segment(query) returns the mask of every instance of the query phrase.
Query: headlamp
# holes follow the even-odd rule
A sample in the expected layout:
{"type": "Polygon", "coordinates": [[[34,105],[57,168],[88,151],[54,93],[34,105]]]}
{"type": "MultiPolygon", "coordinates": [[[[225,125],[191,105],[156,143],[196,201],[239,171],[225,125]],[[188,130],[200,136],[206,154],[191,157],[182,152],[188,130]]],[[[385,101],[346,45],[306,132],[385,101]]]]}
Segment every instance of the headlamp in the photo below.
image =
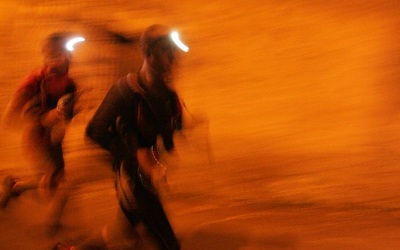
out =
{"type": "Polygon", "coordinates": [[[178,32],[174,31],[170,33],[170,36],[172,40],[179,48],[185,52],[188,52],[189,48],[179,39],[179,35],[178,32]]]}
{"type": "Polygon", "coordinates": [[[77,43],[85,41],[85,38],[81,37],[75,37],[67,41],[67,44],[66,42],[65,46],[68,51],[73,51],[74,49],[74,45],[77,43]]]}

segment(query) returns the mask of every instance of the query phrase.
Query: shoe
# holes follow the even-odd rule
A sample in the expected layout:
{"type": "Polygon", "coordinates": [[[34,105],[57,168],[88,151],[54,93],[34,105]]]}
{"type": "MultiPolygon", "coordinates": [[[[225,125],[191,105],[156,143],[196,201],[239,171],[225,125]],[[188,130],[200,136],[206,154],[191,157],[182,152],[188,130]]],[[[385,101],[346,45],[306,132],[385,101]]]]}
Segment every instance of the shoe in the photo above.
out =
{"type": "Polygon", "coordinates": [[[16,183],[16,179],[12,176],[8,176],[3,180],[2,187],[3,185],[3,190],[2,194],[0,198],[0,208],[3,209],[6,207],[11,197],[19,195],[17,193],[13,192],[13,188],[16,183]]]}

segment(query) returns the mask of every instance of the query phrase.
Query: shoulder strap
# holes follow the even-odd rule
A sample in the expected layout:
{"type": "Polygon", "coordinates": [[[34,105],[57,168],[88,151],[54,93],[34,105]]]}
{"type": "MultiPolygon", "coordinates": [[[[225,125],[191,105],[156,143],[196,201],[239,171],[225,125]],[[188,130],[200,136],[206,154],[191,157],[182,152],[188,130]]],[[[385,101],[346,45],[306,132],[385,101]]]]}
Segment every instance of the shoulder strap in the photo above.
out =
{"type": "Polygon", "coordinates": [[[137,74],[135,74],[129,73],[126,78],[128,84],[131,89],[133,89],[133,91],[143,96],[145,96],[145,90],[140,86],[137,78],[137,74]]]}
{"type": "Polygon", "coordinates": [[[47,87],[46,80],[51,77],[53,76],[53,74],[49,74],[45,76],[44,77],[43,73],[42,71],[39,80],[39,92],[41,104],[42,108],[45,109],[47,108],[47,87]]]}
{"type": "Polygon", "coordinates": [[[47,106],[47,93],[45,81],[46,78],[42,78],[40,82],[39,91],[40,97],[42,108],[44,108],[44,110],[47,106]]]}

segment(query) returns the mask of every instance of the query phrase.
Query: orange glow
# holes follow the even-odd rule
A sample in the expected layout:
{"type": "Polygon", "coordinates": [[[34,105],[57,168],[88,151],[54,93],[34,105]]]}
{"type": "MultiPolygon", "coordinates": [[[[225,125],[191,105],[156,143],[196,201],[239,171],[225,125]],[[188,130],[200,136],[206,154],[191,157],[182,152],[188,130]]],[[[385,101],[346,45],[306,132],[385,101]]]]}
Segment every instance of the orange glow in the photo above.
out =
{"type": "MultiPolygon", "coordinates": [[[[1,56],[0,115],[2,115],[15,88],[26,75],[42,63],[40,48],[42,39],[54,31],[69,31],[84,36],[86,41],[77,45],[71,59],[70,72],[83,92],[79,99],[76,116],[70,123],[63,142],[67,178],[74,193],[64,212],[62,230],[51,239],[41,227],[49,204],[35,191],[16,198],[6,210],[0,212],[0,249],[51,249],[48,245],[65,238],[81,239],[89,232],[101,232],[104,223],[117,223],[114,216],[118,208],[109,156],[104,150],[92,146],[84,136],[85,127],[112,84],[129,72],[139,72],[141,64],[140,34],[149,24],[160,23],[177,28],[190,52],[181,57],[174,84],[185,104],[183,130],[176,135],[176,151],[166,160],[169,188],[163,191],[163,204],[174,228],[183,241],[183,249],[273,249],[397,249],[399,245],[400,121],[400,6],[398,0],[373,1],[357,0],[350,1],[338,0],[328,1],[306,0],[271,1],[266,0],[172,1],[65,1],[1,0],[0,7],[1,56]]],[[[21,124],[3,124],[0,145],[0,182],[8,174],[32,176],[32,170],[21,151],[21,124]]]]}

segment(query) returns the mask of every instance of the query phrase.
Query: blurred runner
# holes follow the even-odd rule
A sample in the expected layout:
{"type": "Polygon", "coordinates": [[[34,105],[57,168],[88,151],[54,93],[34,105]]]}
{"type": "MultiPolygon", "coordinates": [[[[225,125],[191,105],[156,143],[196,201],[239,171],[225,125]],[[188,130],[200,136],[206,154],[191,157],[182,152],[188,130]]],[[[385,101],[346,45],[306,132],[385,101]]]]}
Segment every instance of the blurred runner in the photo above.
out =
{"type": "MultiPolygon", "coordinates": [[[[29,74],[25,80],[18,86],[7,107],[3,121],[5,125],[15,127],[21,124],[23,129],[22,140],[23,153],[36,174],[36,178],[26,179],[8,176],[3,181],[3,190],[0,200],[0,208],[5,208],[12,197],[16,197],[25,191],[39,188],[39,192],[47,198],[53,198],[59,185],[63,182],[64,172],[64,162],[62,148],[62,142],[68,122],[73,118],[77,89],[75,82],[68,75],[73,44],[67,42],[73,37],[68,33],[53,33],[46,38],[41,49],[44,60],[43,66],[29,74]]],[[[56,206],[62,208],[62,203],[56,206]]]]}
{"type": "Polygon", "coordinates": [[[180,244],[169,222],[159,199],[159,190],[161,183],[165,180],[166,168],[160,160],[160,151],[166,152],[172,152],[174,148],[173,133],[181,127],[182,110],[180,100],[172,84],[172,78],[179,53],[178,45],[185,45],[177,43],[177,34],[166,26],[157,24],[147,28],[141,36],[141,50],[143,58],[143,63],[139,73],[130,73],[112,86],[102,103],[87,126],[87,134],[93,141],[112,153],[114,160],[115,183],[120,207],[118,219],[114,225],[104,226],[100,240],[92,239],[76,247],[67,247],[59,245],[57,249],[180,249],[180,244]]]}

